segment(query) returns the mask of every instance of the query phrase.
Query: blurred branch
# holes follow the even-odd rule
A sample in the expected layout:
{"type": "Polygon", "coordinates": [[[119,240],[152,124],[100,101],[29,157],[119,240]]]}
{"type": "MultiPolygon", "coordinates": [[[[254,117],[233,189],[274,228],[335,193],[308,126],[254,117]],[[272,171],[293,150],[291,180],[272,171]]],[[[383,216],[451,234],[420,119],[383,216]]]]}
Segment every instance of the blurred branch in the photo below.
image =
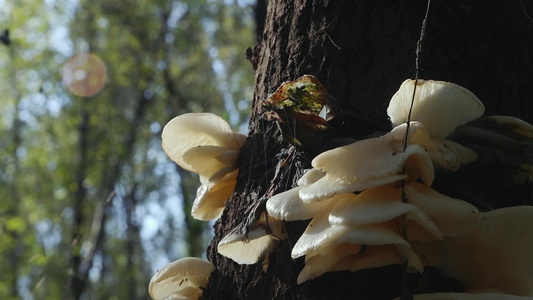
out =
{"type": "Polygon", "coordinates": [[[99,202],[96,207],[95,211],[93,215],[93,219],[91,227],[91,231],[87,242],[85,242],[89,244],[87,254],[84,258],[80,266],[79,271],[79,277],[86,279],[87,275],[93,264],[93,260],[98,246],[102,243],[104,233],[105,215],[105,209],[107,205],[111,203],[112,200],[115,195],[114,189],[105,200],[99,202]]]}

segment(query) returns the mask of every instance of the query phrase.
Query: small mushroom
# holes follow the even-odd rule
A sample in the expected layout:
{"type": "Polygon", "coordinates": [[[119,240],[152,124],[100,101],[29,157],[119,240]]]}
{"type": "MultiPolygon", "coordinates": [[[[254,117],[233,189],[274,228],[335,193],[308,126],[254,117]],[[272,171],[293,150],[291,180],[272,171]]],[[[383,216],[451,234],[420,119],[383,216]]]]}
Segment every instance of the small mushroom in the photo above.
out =
{"type": "Polygon", "coordinates": [[[303,220],[311,219],[320,212],[332,207],[332,198],[321,201],[310,203],[304,203],[298,194],[302,187],[296,187],[289,190],[273,196],[267,201],[266,208],[269,215],[275,219],[288,221],[303,220]]]}
{"type": "Polygon", "coordinates": [[[260,259],[270,252],[277,242],[278,238],[271,234],[264,228],[257,228],[250,231],[247,235],[236,233],[232,233],[224,237],[219,243],[217,247],[218,253],[233,260],[234,261],[239,264],[244,264],[248,265],[257,263],[260,259]]]}
{"type": "MultiPolygon", "coordinates": [[[[429,134],[433,138],[444,138],[450,134],[459,126],[467,123],[482,116],[484,112],[484,106],[478,98],[470,91],[458,85],[448,82],[428,80],[418,80],[414,102],[412,106],[411,121],[417,121],[423,124],[429,134]]],[[[393,96],[388,107],[387,111],[394,128],[407,121],[413,95],[415,80],[407,79],[401,85],[399,89],[393,96]]]]}
{"type": "Polygon", "coordinates": [[[310,169],[297,181],[298,186],[289,190],[275,195],[268,199],[266,205],[267,214],[275,219],[288,221],[303,220],[311,219],[317,214],[332,206],[331,201],[325,200],[313,203],[307,203],[302,200],[299,195],[301,188],[314,183],[324,177],[326,173],[316,169],[310,169]]]}
{"type": "Polygon", "coordinates": [[[242,224],[236,227],[220,241],[217,247],[218,253],[233,260],[239,264],[255,264],[262,258],[266,258],[271,252],[277,244],[278,240],[286,238],[281,221],[268,216],[263,212],[260,218],[253,223],[251,228],[242,224]]]}
{"type": "Polygon", "coordinates": [[[215,267],[209,262],[193,257],[186,257],[173,262],[167,265],[153,276],[149,284],[149,293],[153,300],[178,299],[190,299],[197,300],[203,293],[202,288],[206,287],[211,273],[215,270],[215,267]]]}
{"type": "Polygon", "coordinates": [[[202,220],[209,220],[218,218],[222,213],[225,203],[234,191],[238,170],[235,170],[230,173],[226,174],[219,182],[215,183],[206,180],[202,177],[200,177],[201,185],[197,190],[197,195],[193,203],[191,214],[195,219],[202,220]]]}

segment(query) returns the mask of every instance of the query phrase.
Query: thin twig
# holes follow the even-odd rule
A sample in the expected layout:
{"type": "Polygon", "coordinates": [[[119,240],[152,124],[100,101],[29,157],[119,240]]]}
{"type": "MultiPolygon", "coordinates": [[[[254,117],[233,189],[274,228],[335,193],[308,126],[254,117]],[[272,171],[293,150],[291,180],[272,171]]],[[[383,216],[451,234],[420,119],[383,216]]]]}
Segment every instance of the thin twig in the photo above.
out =
{"type": "Polygon", "coordinates": [[[425,16],[422,23],[420,37],[417,43],[417,46],[415,52],[416,57],[415,58],[415,82],[410,106],[408,115],[406,132],[404,139],[403,150],[405,151],[407,146],[408,140],[408,135],[409,131],[412,112],[418,82],[419,68],[419,58],[421,53],[422,47],[422,43],[424,38],[427,20],[428,17],[431,0],[428,0],[425,16]]]}
{"type": "MultiPolygon", "coordinates": [[[[425,32],[429,11],[431,0],[428,0],[425,15],[421,26],[421,30],[420,35],[415,52],[415,82],[411,101],[407,121],[406,130],[403,143],[403,151],[405,152],[407,147],[408,141],[411,118],[418,81],[419,69],[419,60],[422,49],[422,43],[424,39],[425,32]]],[[[413,299],[412,295],[408,292],[407,287],[407,270],[409,261],[407,260],[402,265],[403,269],[402,284],[401,300],[411,300],[413,299]]],[[[407,234],[407,219],[405,215],[402,218],[402,225],[403,237],[406,241],[408,239],[407,234]]],[[[402,202],[407,203],[408,200],[405,194],[405,190],[404,190],[406,182],[405,177],[402,181],[402,185],[401,192],[402,202]]],[[[405,174],[405,167],[404,165],[403,173],[405,174]]]]}

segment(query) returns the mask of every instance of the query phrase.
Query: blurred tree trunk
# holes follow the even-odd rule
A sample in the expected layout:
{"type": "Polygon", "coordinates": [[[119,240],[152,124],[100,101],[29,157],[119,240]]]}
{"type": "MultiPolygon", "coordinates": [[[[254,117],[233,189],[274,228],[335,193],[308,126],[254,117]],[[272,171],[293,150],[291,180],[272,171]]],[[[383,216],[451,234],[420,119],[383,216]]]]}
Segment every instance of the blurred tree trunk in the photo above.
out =
{"type": "MultiPolygon", "coordinates": [[[[223,237],[247,217],[245,209],[257,203],[260,198],[270,196],[291,188],[304,169],[308,168],[313,157],[292,147],[284,142],[274,122],[265,120],[266,109],[259,104],[284,81],[293,80],[305,74],[315,75],[339,103],[345,119],[344,130],[357,137],[390,130],[386,109],[390,98],[404,80],[414,76],[415,50],[427,5],[426,1],[277,0],[269,2],[265,27],[261,40],[254,49],[250,60],[256,72],[254,104],[250,124],[249,137],[239,159],[240,172],[234,196],[229,200],[222,218],[215,225],[215,236],[208,250],[208,257],[218,269],[212,276],[205,294],[208,299],[387,299],[399,296],[402,289],[402,272],[399,265],[356,272],[331,272],[300,285],[296,285],[296,278],[304,263],[303,259],[291,260],[290,249],[305,228],[307,222],[292,222],[284,223],[290,237],[281,242],[270,256],[268,265],[239,265],[217,253],[216,246],[223,237]]],[[[431,4],[420,62],[420,78],[454,82],[471,90],[486,105],[486,115],[512,115],[530,122],[533,117],[533,69],[531,58],[533,51],[533,21],[525,14],[533,15],[533,5],[515,1],[452,1],[434,0],[431,4]]],[[[460,290],[459,286],[437,279],[430,279],[423,283],[414,275],[405,286],[410,293],[441,290],[460,290]]],[[[506,203],[494,203],[500,207],[506,203]]],[[[530,197],[526,202],[533,204],[530,197]]]]}

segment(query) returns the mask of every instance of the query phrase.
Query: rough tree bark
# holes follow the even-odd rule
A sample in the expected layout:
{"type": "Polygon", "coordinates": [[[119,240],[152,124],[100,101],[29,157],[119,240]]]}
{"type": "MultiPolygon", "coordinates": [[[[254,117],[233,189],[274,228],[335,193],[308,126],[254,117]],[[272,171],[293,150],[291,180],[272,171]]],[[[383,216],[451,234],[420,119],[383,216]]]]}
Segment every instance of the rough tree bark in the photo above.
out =
{"type": "MultiPolygon", "coordinates": [[[[414,77],[415,50],[426,8],[426,1],[320,0],[273,0],[269,3],[264,31],[259,43],[253,49],[251,61],[255,71],[255,93],[248,140],[241,152],[239,161],[240,171],[234,196],[227,202],[224,214],[215,225],[215,236],[208,250],[208,258],[217,267],[204,294],[206,299],[389,299],[399,296],[402,288],[402,272],[399,265],[356,272],[331,272],[300,285],[296,285],[296,278],[303,265],[303,259],[291,260],[290,250],[308,222],[285,222],[289,238],[281,242],[269,257],[268,264],[239,265],[217,253],[216,246],[222,237],[244,220],[252,207],[263,197],[268,197],[293,187],[305,169],[310,167],[311,155],[292,147],[285,142],[273,121],[267,121],[261,102],[284,81],[293,80],[305,74],[315,75],[339,103],[344,117],[343,131],[355,138],[391,130],[385,110],[391,97],[404,79],[414,77]]],[[[533,53],[533,21],[526,14],[533,15],[533,5],[519,1],[454,1],[432,0],[420,62],[420,78],[454,82],[471,90],[486,105],[486,115],[498,114],[516,116],[531,123],[533,116],[533,66],[530,58],[533,53]]],[[[426,274],[423,281],[419,276],[411,276],[406,286],[411,294],[426,291],[451,290],[461,291],[461,287],[453,281],[426,274]]],[[[495,194],[480,195],[488,208],[526,203],[533,204],[532,188],[530,183],[518,192],[520,200],[498,197],[502,192],[494,188],[495,194]]],[[[474,178],[469,178],[467,184],[480,186],[493,185],[474,178]]],[[[441,191],[461,196],[461,188],[441,191]]],[[[442,189],[451,189],[445,182],[440,184],[442,189]]]]}

